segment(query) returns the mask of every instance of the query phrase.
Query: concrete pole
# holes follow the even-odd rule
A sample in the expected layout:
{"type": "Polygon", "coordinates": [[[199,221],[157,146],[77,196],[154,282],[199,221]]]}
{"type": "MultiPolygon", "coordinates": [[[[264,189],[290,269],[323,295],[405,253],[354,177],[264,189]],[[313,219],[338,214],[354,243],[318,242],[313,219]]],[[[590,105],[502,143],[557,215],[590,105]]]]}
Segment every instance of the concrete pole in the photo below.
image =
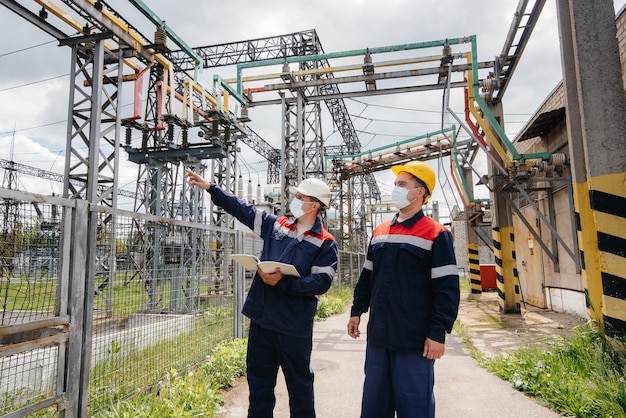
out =
{"type": "Polygon", "coordinates": [[[431,218],[437,222],[440,222],[439,207],[439,205],[438,201],[433,201],[431,207],[432,205],[432,209],[431,218]]]}
{"type": "Polygon", "coordinates": [[[575,210],[579,219],[578,236],[583,268],[583,277],[590,317],[603,323],[604,331],[608,336],[623,335],[626,330],[626,217],[626,103],[622,78],[613,2],[609,0],[579,1],[572,0],[557,0],[558,21],[561,38],[561,51],[567,114],[567,127],[573,180],[575,210]]]}
{"type": "MultiPolygon", "coordinates": [[[[516,265],[514,236],[512,216],[511,210],[497,184],[491,184],[491,189],[496,191],[491,195],[493,224],[492,233],[494,244],[494,254],[496,266],[496,274],[500,311],[507,313],[521,313],[520,302],[520,288],[516,265]]],[[[504,130],[502,103],[490,104],[490,109],[504,130]]],[[[490,168],[490,177],[494,183],[498,181],[499,176],[494,177],[491,173],[497,173],[497,169],[492,166],[490,168]]]]}

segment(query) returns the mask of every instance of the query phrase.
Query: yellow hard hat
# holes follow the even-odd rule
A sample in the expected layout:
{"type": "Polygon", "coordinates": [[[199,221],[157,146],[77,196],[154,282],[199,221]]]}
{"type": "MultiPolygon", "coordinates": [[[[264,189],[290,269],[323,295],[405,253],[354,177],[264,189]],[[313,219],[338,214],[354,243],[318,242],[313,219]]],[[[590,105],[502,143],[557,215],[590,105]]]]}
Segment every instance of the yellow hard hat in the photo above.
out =
{"type": "Polygon", "coordinates": [[[407,172],[415,177],[426,186],[426,194],[423,203],[425,204],[431,196],[436,184],[436,177],[433,169],[426,163],[419,161],[410,161],[403,165],[392,166],[391,169],[396,176],[401,172],[407,172]]]}

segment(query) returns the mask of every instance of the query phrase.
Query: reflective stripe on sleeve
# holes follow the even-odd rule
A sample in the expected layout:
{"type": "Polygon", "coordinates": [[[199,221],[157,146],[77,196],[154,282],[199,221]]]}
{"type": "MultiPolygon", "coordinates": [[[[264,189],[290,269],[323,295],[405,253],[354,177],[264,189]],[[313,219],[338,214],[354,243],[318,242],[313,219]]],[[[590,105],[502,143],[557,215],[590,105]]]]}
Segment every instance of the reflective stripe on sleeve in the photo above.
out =
{"type": "Polygon", "coordinates": [[[446,265],[438,267],[432,268],[431,271],[431,278],[434,279],[443,277],[451,275],[458,275],[458,267],[454,264],[449,264],[451,265],[446,265]]]}
{"type": "Polygon", "coordinates": [[[261,234],[262,228],[262,224],[264,211],[260,210],[257,210],[256,213],[254,221],[254,225],[253,232],[258,235],[260,236],[261,234]]]}
{"type": "Polygon", "coordinates": [[[366,259],[363,265],[363,268],[367,270],[372,271],[373,267],[373,262],[370,260],[368,260],[366,259]]]}
{"type": "Polygon", "coordinates": [[[333,278],[335,273],[335,269],[330,266],[312,266],[311,269],[311,273],[314,274],[326,274],[333,278]]]}

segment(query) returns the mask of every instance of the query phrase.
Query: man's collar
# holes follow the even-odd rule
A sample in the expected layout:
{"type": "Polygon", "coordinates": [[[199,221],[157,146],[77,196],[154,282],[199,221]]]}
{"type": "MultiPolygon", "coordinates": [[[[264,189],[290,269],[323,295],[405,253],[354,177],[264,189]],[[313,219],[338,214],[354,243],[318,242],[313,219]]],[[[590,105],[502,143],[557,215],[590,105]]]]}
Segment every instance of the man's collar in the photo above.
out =
{"type": "MultiPolygon", "coordinates": [[[[310,231],[314,233],[314,234],[321,235],[322,231],[322,225],[320,216],[317,216],[314,224],[311,228],[310,231]]],[[[291,224],[297,224],[297,218],[292,218],[287,221],[291,224]]]]}
{"type": "Polygon", "coordinates": [[[322,233],[322,225],[321,218],[318,216],[317,215],[315,223],[311,229],[311,231],[317,235],[321,235],[322,233]]]}
{"type": "MultiPolygon", "coordinates": [[[[398,223],[400,223],[406,227],[410,227],[412,226],[421,219],[425,216],[422,208],[417,213],[410,218],[405,220],[401,222],[398,223]]],[[[394,217],[391,222],[391,226],[398,222],[398,220],[399,212],[394,215],[394,217]]]]}

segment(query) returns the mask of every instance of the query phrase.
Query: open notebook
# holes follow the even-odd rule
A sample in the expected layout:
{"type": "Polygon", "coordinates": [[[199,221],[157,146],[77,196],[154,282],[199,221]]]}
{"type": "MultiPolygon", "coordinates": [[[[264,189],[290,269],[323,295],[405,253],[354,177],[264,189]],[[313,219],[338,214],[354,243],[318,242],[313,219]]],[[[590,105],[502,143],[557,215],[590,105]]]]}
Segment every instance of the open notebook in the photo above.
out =
{"type": "Polygon", "coordinates": [[[277,267],[280,268],[280,272],[284,275],[286,275],[301,277],[297,270],[293,265],[275,261],[260,261],[256,256],[247,254],[232,254],[231,258],[248,270],[256,271],[258,266],[260,266],[261,270],[266,273],[273,273],[277,267]]]}

